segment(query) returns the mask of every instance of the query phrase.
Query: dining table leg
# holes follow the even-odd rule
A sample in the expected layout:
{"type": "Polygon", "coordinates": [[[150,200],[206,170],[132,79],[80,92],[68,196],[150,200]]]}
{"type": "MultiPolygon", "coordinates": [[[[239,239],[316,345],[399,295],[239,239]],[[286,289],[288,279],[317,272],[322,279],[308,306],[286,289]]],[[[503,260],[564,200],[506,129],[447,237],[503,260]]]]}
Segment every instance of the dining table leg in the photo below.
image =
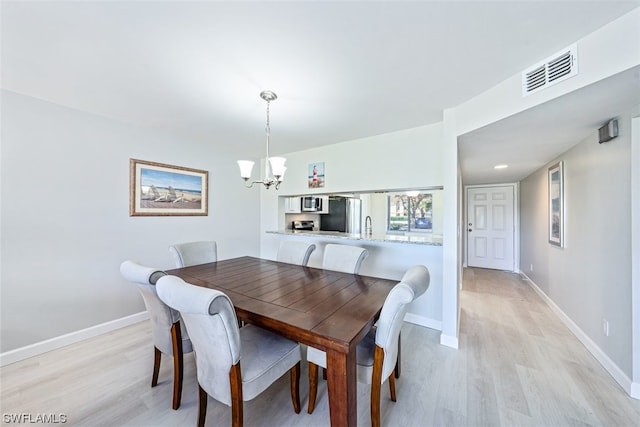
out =
{"type": "Polygon", "coordinates": [[[336,427],[351,426],[355,427],[357,424],[357,391],[356,352],[354,347],[352,351],[342,352],[335,350],[327,350],[326,354],[327,360],[327,380],[331,426],[336,427]]]}

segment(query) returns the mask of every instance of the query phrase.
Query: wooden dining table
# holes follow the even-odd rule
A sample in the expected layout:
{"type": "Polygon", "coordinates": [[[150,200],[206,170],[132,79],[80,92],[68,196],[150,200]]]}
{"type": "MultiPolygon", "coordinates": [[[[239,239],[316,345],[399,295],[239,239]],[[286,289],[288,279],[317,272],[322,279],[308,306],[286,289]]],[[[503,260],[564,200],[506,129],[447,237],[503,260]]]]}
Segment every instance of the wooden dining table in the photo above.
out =
{"type": "Polygon", "coordinates": [[[385,298],[397,281],[307,267],[251,257],[241,257],[166,271],[192,284],[219,290],[227,294],[233,303],[238,317],[242,321],[267,329],[290,339],[325,351],[327,356],[327,377],[331,426],[357,426],[357,399],[356,346],[370,330],[380,313],[385,298]]]}

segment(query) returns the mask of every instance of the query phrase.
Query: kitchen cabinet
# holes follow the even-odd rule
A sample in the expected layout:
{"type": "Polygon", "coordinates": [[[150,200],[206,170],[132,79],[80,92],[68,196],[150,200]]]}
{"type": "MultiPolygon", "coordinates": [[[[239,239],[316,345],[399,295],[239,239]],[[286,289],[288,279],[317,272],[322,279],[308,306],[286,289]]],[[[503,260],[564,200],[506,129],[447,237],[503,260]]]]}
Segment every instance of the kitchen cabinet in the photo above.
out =
{"type": "Polygon", "coordinates": [[[300,213],[302,212],[301,207],[301,198],[299,197],[286,197],[284,201],[285,203],[284,209],[285,213],[300,213]]]}
{"type": "Polygon", "coordinates": [[[321,209],[317,212],[320,214],[328,214],[329,212],[329,196],[322,196],[318,197],[321,199],[321,209]]]}

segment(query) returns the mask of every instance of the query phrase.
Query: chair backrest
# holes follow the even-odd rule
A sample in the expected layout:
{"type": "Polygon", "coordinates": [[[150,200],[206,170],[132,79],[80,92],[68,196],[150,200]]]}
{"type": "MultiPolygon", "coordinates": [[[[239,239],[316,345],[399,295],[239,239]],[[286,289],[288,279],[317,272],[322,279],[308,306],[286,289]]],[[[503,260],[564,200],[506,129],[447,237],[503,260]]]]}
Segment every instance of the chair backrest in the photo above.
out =
{"type": "MultiPolygon", "coordinates": [[[[146,193],[143,194],[143,199],[148,200],[152,200],[160,196],[158,191],[154,185],[150,185],[147,189],[146,193]]],[[[143,191],[144,193],[144,188],[143,191]]]]}
{"type": "MultiPolygon", "coordinates": [[[[178,312],[172,309],[160,300],[158,296],[155,284],[159,278],[167,275],[163,271],[154,268],[143,266],[127,259],[120,266],[120,271],[123,277],[131,282],[136,284],[143,298],[146,308],[149,313],[152,327],[152,336],[154,345],[162,352],[166,354],[173,354],[170,330],[174,322],[180,320],[180,316],[178,312]]],[[[183,330],[183,338],[188,337],[183,330]]]]}
{"type": "Polygon", "coordinates": [[[359,272],[362,261],[368,256],[368,251],[363,248],[354,246],[335,244],[329,244],[325,245],[322,268],[324,269],[338,271],[347,273],[358,274],[359,272]]]}
{"type": "Polygon", "coordinates": [[[217,245],[215,241],[200,241],[196,242],[177,244],[169,247],[169,250],[173,256],[175,264],[177,268],[187,267],[193,265],[208,263],[217,261],[217,245]]]}
{"type": "Polygon", "coordinates": [[[409,304],[421,295],[428,289],[430,282],[430,275],[427,267],[420,265],[416,265],[408,270],[400,281],[391,291],[388,295],[383,305],[377,325],[375,341],[376,345],[383,348],[385,354],[382,371],[382,378],[386,379],[395,368],[398,349],[398,338],[406,312],[409,304]]]}
{"type": "Polygon", "coordinates": [[[316,245],[314,244],[302,241],[295,241],[281,240],[279,246],[277,257],[277,261],[294,264],[305,266],[308,264],[309,257],[316,247],[316,245]]]}
{"type": "Polygon", "coordinates": [[[194,286],[175,276],[168,275],[161,278],[157,283],[158,295],[165,303],[180,312],[182,320],[186,324],[197,359],[197,376],[199,384],[212,398],[231,406],[229,375],[231,367],[240,361],[241,344],[239,329],[233,305],[229,298],[222,292],[204,287],[194,286]]]}

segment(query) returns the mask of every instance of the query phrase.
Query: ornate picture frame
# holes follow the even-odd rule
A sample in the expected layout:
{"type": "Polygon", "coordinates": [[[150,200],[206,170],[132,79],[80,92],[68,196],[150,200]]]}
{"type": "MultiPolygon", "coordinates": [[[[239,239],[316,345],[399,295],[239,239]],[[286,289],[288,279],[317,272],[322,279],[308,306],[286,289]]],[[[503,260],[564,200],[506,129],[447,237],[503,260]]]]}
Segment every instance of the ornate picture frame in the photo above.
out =
{"type": "Polygon", "coordinates": [[[130,216],[208,216],[208,171],[166,164],[135,159],[130,159],[130,216]]]}

